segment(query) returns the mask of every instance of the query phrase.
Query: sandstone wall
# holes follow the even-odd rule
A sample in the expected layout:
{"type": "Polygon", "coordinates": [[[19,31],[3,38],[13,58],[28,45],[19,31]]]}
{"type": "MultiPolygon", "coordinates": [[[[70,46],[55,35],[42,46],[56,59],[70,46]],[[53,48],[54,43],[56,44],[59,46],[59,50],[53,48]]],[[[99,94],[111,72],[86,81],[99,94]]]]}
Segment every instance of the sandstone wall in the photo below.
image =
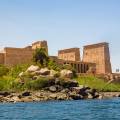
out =
{"type": "Polygon", "coordinates": [[[100,43],[98,44],[91,45],[85,46],[84,45],[83,58],[83,62],[91,62],[96,63],[96,73],[100,74],[103,73],[110,73],[112,72],[111,67],[110,58],[109,47],[108,43],[100,43]]]}
{"type": "Polygon", "coordinates": [[[80,61],[80,52],[79,48],[70,48],[72,49],[67,49],[58,51],[58,58],[63,60],[74,61],[80,61]]]}
{"type": "Polygon", "coordinates": [[[24,48],[6,48],[4,49],[5,53],[5,63],[4,64],[8,66],[12,66],[18,64],[24,63],[28,63],[32,60],[33,50],[32,49],[24,48]]]}
{"type": "Polygon", "coordinates": [[[0,53],[0,64],[4,64],[4,53],[0,53]]]}

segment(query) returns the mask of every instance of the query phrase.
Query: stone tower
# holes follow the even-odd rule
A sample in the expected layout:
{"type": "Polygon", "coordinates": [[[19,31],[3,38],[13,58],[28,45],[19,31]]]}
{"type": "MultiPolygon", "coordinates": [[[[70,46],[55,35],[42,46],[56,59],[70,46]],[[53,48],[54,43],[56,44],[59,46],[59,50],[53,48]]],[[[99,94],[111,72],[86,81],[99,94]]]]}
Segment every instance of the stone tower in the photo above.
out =
{"type": "Polygon", "coordinates": [[[59,50],[58,53],[58,58],[66,61],[80,61],[80,49],[78,48],[68,48],[70,49],[59,50]]]}
{"type": "Polygon", "coordinates": [[[106,73],[110,73],[112,72],[111,67],[110,57],[109,48],[109,44],[105,42],[102,43],[101,43],[90,45],[84,46],[83,57],[83,62],[89,62],[96,63],[96,72],[97,74],[101,73],[105,74],[106,73]]]}
{"type": "Polygon", "coordinates": [[[44,41],[38,41],[32,44],[32,48],[33,50],[37,48],[45,48],[48,55],[48,48],[47,41],[43,40],[44,41]]]}

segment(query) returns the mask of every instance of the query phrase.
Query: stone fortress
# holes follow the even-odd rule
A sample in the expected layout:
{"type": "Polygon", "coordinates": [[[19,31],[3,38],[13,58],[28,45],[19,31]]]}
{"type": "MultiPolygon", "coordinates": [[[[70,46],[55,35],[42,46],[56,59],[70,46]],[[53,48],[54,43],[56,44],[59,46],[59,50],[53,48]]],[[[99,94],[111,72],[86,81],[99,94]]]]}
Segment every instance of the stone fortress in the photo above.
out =
{"type": "MultiPolygon", "coordinates": [[[[58,51],[58,56],[50,56],[50,58],[59,64],[69,64],[73,66],[77,72],[78,73],[86,73],[90,71],[94,72],[96,74],[103,74],[112,73],[110,58],[109,48],[109,44],[105,42],[102,42],[104,43],[100,43],[91,45],[84,46],[83,53],[83,59],[81,58],[80,53],[80,49],[78,48],[72,48],[61,50],[58,51]]],[[[6,47],[1,51],[0,52],[0,64],[3,64],[7,66],[12,66],[18,64],[27,63],[31,61],[32,60],[33,52],[34,52],[36,48],[45,48],[48,55],[48,48],[47,41],[43,40],[44,41],[39,41],[34,43],[30,46],[28,46],[24,48],[16,48],[6,47]]]]}

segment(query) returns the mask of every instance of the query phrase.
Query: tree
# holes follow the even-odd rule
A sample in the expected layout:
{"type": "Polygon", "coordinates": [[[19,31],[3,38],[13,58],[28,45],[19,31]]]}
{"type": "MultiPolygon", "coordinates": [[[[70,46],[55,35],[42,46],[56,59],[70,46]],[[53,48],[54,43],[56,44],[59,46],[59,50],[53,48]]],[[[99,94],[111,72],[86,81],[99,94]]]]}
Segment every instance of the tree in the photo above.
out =
{"type": "Polygon", "coordinates": [[[34,51],[36,52],[33,54],[33,61],[37,63],[39,63],[43,66],[45,63],[46,65],[49,59],[49,57],[48,56],[45,48],[38,48],[34,51]]]}

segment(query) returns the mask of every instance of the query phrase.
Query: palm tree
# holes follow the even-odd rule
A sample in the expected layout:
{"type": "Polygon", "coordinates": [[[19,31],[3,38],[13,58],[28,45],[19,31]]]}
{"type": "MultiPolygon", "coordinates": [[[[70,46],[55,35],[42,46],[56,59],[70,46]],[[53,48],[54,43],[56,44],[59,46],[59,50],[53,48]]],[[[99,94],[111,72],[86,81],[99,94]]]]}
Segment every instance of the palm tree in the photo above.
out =
{"type": "Polygon", "coordinates": [[[37,63],[40,63],[43,67],[44,63],[47,64],[49,57],[48,56],[45,48],[38,48],[34,51],[36,52],[33,54],[33,61],[37,63]]]}

